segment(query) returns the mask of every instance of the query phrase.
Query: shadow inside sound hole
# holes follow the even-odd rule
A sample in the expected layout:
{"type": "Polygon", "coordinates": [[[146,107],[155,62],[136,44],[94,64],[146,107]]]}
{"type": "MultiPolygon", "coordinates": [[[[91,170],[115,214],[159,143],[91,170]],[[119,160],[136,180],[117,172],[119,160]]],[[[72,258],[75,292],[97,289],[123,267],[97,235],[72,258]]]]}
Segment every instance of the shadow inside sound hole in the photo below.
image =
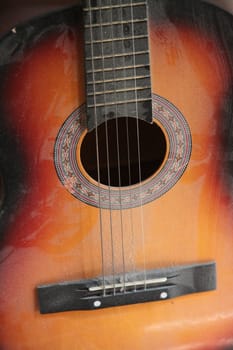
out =
{"type": "Polygon", "coordinates": [[[167,146],[166,138],[163,131],[159,125],[155,123],[151,124],[135,118],[118,118],[109,120],[87,134],[84,139],[81,146],[80,155],[82,164],[86,172],[96,181],[100,179],[100,183],[115,187],[128,186],[136,184],[147,179],[155,173],[162,165],[166,156],[167,146]]]}

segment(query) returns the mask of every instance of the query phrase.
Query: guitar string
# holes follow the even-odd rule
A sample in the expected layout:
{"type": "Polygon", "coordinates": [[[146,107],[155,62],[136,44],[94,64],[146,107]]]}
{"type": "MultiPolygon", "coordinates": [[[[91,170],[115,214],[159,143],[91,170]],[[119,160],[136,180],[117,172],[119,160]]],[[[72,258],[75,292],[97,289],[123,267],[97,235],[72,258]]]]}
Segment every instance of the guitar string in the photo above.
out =
{"type": "MultiPolygon", "coordinates": [[[[143,259],[143,265],[144,285],[144,289],[146,289],[146,278],[147,280],[146,271],[146,266],[145,245],[145,241],[144,220],[144,211],[142,201],[142,189],[141,185],[142,183],[141,162],[140,141],[139,119],[138,104],[137,88],[136,73],[136,51],[135,38],[134,31],[135,33],[134,21],[132,21],[132,33],[133,53],[134,78],[135,90],[136,110],[136,124],[137,140],[138,162],[139,187],[140,207],[140,220],[142,245],[143,259]]],[[[131,17],[134,18],[134,13],[133,2],[132,0],[130,1],[131,7],[131,17]]],[[[146,7],[146,3],[145,1],[145,5],[146,7]]]]}
{"type": "MultiPolygon", "coordinates": [[[[116,117],[116,119],[117,157],[118,166],[119,188],[120,211],[121,223],[121,238],[123,266],[124,275],[123,280],[124,290],[125,292],[125,250],[124,245],[123,224],[123,220],[121,199],[121,177],[120,160],[119,137],[119,132],[118,121],[116,117]]],[[[105,287],[105,275],[104,258],[103,237],[103,233],[102,226],[103,228],[102,217],[102,211],[100,206],[100,222],[101,240],[102,260],[103,280],[103,284],[105,287]]],[[[101,204],[100,195],[100,178],[99,155],[99,151],[98,132],[96,127],[96,141],[97,163],[98,180],[99,192],[99,204],[101,204]]],[[[141,185],[141,167],[140,144],[139,126],[138,119],[138,110],[137,112],[137,137],[138,143],[137,141],[139,164],[139,182],[141,185]]],[[[140,190],[141,212],[141,225],[143,236],[142,234],[142,238],[144,244],[144,227],[143,223],[144,221],[142,205],[141,188],[140,190]]],[[[134,24],[132,20],[133,42],[133,46],[134,72],[136,73],[135,60],[135,49],[134,28],[134,24]]],[[[136,110],[138,109],[137,102],[136,83],[136,79],[135,77],[135,90],[136,106],[136,110]]],[[[114,86],[115,94],[116,96],[115,70],[113,70],[114,76],[114,86]]],[[[112,42],[112,48],[113,58],[115,62],[113,40],[112,42]]],[[[96,106],[95,108],[95,114],[96,126],[98,125],[97,119],[96,106]]],[[[90,25],[91,23],[92,13],[91,4],[90,5],[90,25]]],[[[93,82],[95,78],[94,75],[94,67],[93,58],[92,58],[93,74],[93,82]]],[[[131,14],[133,19],[133,5],[131,2],[131,14]]],[[[96,97],[95,86],[94,86],[94,101],[96,101],[96,97]]],[[[145,252],[144,255],[144,274],[146,273],[145,270],[145,252]]],[[[113,39],[113,28],[111,23],[112,37],[113,39]]],[[[91,26],[91,35],[93,38],[92,26],[91,26]]],[[[92,57],[93,57],[93,43],[92,41],[92,57]]],[[[111,8],[111,17],[113,17],[112,10],[112,5],[111,8]]],[[[113,241],[112,243],[112,250],[113,248],[113,241]]],[[[116,111],[117,109],[117,103],[116,105],[116,111]]],[[[109,165],[109,159],[108,161],[108,167],[109,165]]],[[[114,61],[114,66],[116,66],[115,63],[114,61]]],[[[135,73],[134,76],[136,77],[135,73]]]]}
{"type": "MultiPolygon", "coordinates": [[[[126,140],[127,156],[128,176],[129,186],[132,186],[131,161],[130,142],[129,133],[129,120],[128,105],[126,102],[124,108],[125,112],[124,114],[126,123],[126,140]]],[[[130,230],[129,234],[130,236],[131,254],[131,258],[132,270],[134,276],[136,271],[135,252],[135,238],[134,233],[133,216],[133,212],[132,208],[129,208],[129,216],[130,230]]],[[[126,77],[126,51],[125,46],[123,40],[122,41],[122,45],[124,68],[124,74],[123,72],[124,80],[124,97],[125,101],[127,101],[126,77]]],[[[122,37],[123,39],[125,35],[124,28],[124,24],[125,26],[123,19],[123,8],[124,0],[120,0],[121,8],[121,23],[122,37]]],[[[130,24],[127,24],[129,29],[128,33],[130,37],[130,30],[132,30],[132,24],[133,18],[128,22],[130,23],[131,21],[131,27],[130,24]]],[[[132,194],[130,190],[130,201],[132,204],[132,194]]],[[[134,282],[134,289],[136,292],[136,279],[134,282]]],[[[127,235],[128,237],[128,232],[127,235]]]]}
{"type": "Polygon", "coordinates": [[[102,210],[101,206],[100,189],[100,172],[99,153],[99,149],[98,128],[97,130],[98,122],[97,118],[96,99],[95,77],[94,66],[94,58],[93,60],[94,54],[93,34],[92,23],[92,9],[91,0],[89,0],[88,7],[89,7],[89,11],[90,21],[89,20],[90,27],[91,51],[91,60],[92,68],[93,90],[94,108],[95,118],[94,116],[95,122],[95,134],[96,150],[97,170],[98,184],[99,200],[98,198],[99,204],[99,223],[100,235],[101,255],[102,273],[103,295],[107,294],[106,293],[105,261],[104,254],[104,246],[103,229],[103,225],[102,210]]]}
{"type": "Polygon", "coordinates": [[[106,145],[107,167],[107,174],[109,201],[109,217],[110,231],[111,251],[112,273],[113,279],[112,283],[113,287],[113,294],[115,295],[116,291],[115,284],[116,286],[115,275],[115,267],[114,248],[113,250],[114,244],[113,230],[112,215],[111,190],[111,174],[110,174],[109,145],[108,123],[106,109],[106,95],[105,90],[106,92],[105,71],[105,63],[103,42],[104,38],[103,27],[102,23],[103,21],[102,14],[102,10],[100,6],[100,20],[101,42],[102,65],[103,73],[103,84],[104,90],[103,94],[104,98],[104,117],[106,145]]]}
{"type": "MultiPolygon", "coordinates": [[[[118,177],[119,183],[118,181],[119,189],[119,203],[120,211],[119,209],[120,217],[120,227],[121,247],[123,275],[122,281],[124,294],[126,291],[125,285],[126,281],[125,256],[124,237],[123,220],[122,203],[121,182],[120,156],[119,141],[119,135],[118,114],[117,100],[116,83],[116,73],[115,69],[116,65],[115,52],[114,46],[114,42],[112,39],[112,48],[113,66],[114,66],[113,70],[113,74],[114,94],[116,103],[115,106],[115,115],[116,133],[116,137],[117,157],[118,177]]],[[[110,14],[111,32],[111,36],[113,40],[114,38],[113,23],[113,12],[112,1],[110,0],[110,5],[111,9],[110,14]]]]}

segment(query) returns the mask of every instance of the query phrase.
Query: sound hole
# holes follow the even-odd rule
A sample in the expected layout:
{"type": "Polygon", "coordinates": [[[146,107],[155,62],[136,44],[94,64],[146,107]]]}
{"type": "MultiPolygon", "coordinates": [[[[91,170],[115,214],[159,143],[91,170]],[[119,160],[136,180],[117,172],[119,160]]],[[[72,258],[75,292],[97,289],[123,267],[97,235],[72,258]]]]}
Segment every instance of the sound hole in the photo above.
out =
{"type": "Polygon", "coordinates": [[[150,124],[135,118],[119,118],[110,120],[102,124],[97,128],[86,134],[81,145],[80,155],[82,164],[85,170],[93,179],[102,184],[117,187],[128,186],[136,184],[147,179],[158,171],[165,159],[167,147],[166,138],[163,131],[157,123],[150,124]],[[97,166],[97,159],[99,158],[99,166],[97,166]],[[98,149],[96,146],[98,138],[98,149]]]}

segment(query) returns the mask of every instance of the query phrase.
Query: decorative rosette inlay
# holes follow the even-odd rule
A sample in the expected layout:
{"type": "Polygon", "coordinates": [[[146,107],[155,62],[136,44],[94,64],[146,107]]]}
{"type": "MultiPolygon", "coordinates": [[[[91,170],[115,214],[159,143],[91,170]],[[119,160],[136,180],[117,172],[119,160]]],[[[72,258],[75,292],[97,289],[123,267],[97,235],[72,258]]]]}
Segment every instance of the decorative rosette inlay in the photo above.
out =
{"type": "Polygon", "coordinates": [[[160,96],[153,95],[153,115],[154,121],[161,125],[166,133],[168,144],[168,154],[162,167],[153,176],[139,184],[131,186],[118,188],[116,187],[110,187],[89,180],[82,168],[77,160],[77,146],[81,137],[85,131],[83,120],[85,119],[85,106],[79,108],[69,116],[61,128],[56,139],[54,155],[56,171],[60,180],[66,189],[76,198],[90,205],[103,208],[120,209],[125,209],[140,206],[155,200],[164,194],[177,183],[184,172],[189,162],[191,151],[191,135],[189,127],[185,119],[179,110],[169,102],[160,96]]]}

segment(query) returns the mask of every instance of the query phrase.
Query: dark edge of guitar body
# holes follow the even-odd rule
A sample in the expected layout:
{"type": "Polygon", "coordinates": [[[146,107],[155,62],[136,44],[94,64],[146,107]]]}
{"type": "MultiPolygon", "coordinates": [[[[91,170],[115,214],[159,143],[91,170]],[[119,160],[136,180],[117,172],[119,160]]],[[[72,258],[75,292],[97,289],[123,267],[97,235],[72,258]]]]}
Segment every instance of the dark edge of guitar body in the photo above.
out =
{"type": "MultiPolygon", "coordinates": [[[[7,81],[7,75],[14,64],[23,61],[26,52],[51,32],[57,31],[61,29],[77,26],[82,31],[82,14],[80,6],[74,6],[66,9],[56,11],[49,14],[40,16],[24,23],[20,24],[15,27],[15,33],[11,31],[0,38],[0,90],[4,91],[4,86],[7,81]]],[[[17,137],[12,130],[12,126],[8,123],[6,111],[1,110],[4,103],[3,97],[0,93],[0,172],[4,186],[3,193],[0,203],[0,245],[4,238],[4,232],[10,218],[11,213],[20,208],[20,204],[29,189],[27,185],[27,161],[25,152],[21,146],[17,137]]]]}
{"type": "Polygon", "coordinates": [[[231,84],[223,99],[220,112],[221,116],[221,121],[218,125],[220,137],[220,145],[219,154],[215,154],[219,163],[219,176],[226,189],[226,201],[231,206],[233,195],[233,159],[232,155],[233,143],[233,74],[233,16],[224,10],[220,8],[200,0],[166,0],[160,1],[148,0],[150,7],[150,13],[153,13],[153,21],[157,23],[162,22],[164,18],[169,18],[170,22],[178,23],[180,20],[185,24],[201,30],[213,36],[222,49],[224,58],[223,59],[227,61],[231,84]],[[222,29],[224,22],[224,36],[222,29]]]}

